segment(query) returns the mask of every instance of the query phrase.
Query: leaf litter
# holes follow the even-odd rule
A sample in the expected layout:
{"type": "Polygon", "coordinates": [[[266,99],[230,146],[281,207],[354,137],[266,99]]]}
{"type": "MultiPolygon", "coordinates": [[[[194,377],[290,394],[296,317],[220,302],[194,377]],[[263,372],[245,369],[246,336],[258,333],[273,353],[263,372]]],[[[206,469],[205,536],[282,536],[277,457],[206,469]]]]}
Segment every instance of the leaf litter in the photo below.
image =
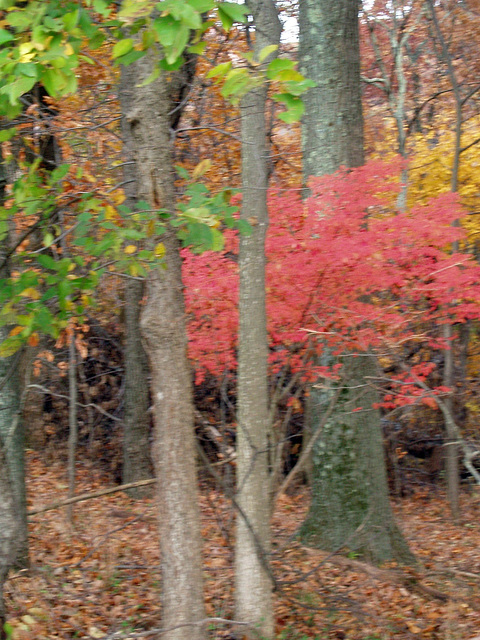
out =
{"type": "MultiPolygon", "coordinates": [[[[456,525],[450,520],[444,494],[441,490],[419,491],[395,503],[396,516],[420,564],[414,570],[393,565],[376,568],[350,556],[333,555],[301,545],[294,536],[308,509],[308,491],[302,488],[291,495],[280,496],[272,522],[272,567],[276,582],[275,605],[277,640],[412,640],[474,640],[480,629],[480,493],[477,488],[462,494],[462,521],[456,525]]],[[[51,640],[75,638],[134,638],[147,631],[161,628],[160,583],[155,503],[153,499],[132,500],[121,492],[75,504],[73,528],[68,524],[66,507],[35,515],[30,521],[31,569],[11,574],[5,588],[9,623],[13,629],[13,640],[51,640]]],[[[229,500],[209,483],[201,486],[202,532],[205,541],[204,552],[205,600],[208,617],[234,621],[234,583],[233,564],[234,520],[229,500]]],[[[28,451],[28,484],[29,508],[36,508],[58,499],[66,491],[64,466],[60,461],[47,466],[36,452],[28,451]]],[[[107,487],[108,481],[92,463],[78,463],[78,494],[107,487]]],[[[233,638],[233,627],[220,621],[209,625],[210,638],[233,638]]]]}

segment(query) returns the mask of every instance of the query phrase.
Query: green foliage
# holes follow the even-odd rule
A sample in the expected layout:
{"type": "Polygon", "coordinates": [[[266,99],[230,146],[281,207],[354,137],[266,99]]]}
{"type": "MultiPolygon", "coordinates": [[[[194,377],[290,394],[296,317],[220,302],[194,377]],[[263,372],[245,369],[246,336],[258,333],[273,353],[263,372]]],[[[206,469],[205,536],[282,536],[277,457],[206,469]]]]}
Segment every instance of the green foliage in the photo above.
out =
{"type": "Polygon", "coordinates": [[[290,124],[301,119],[305,107],[299,96],[316,84],[312,81],[307,79],[295,69],[296,63],[288,59],[275,59],[269,62],[267,66],[263,64],[276,49],[275,44],[264,48],[259,54],[257,60],[251,51],[243,56],[243,65],[235,68],[231,62],[221,63],[215,67],[207,74],[208,78],[213,78],[216,84],[222,84],[220,94],[233,104],[237,104],[245,94],[269,81],[273,82],[279,91],[273,94],[273,99],[285,105],[286,111],[280,114],[279,118],[290,124]]]}
{"type": "MultiPolygon", "coordinates": [[[[93,304],[95,288],[101,275],[108,269],[144,277],[149,268],[163,259],[165,248],[159,240],[167,222],[174,226],[183,245],[198,253],[207,250],[221,250],[224,245],[222,229],[231,228],[246,234],[252,232],[248,222],[236,218],[237,207],[231,204],[231,190],[212,195],[198,180],[207,166],[183,176],[188,182],[185,195],[174,218],[164,211],[152,211],[148,203],[139,203],[133,212],[121,204],[115,211],[93,194],[85,194],[74,203],[75,223],[66,230],[55,222],[56,213],[62,206],[62,182],[71,168],[64,164],[50,173],[41,171],[38,161],[29,166],[22,166],[23,174],[14,184],[8,206],[0,207],[0,242],[6,243],[10,220],[14,217],[22,221],[22,229],[28,229],[25,237],[35,238],[35,245],[20,242],[5,259],[0,269],[8,264],[10,275],[0,280],[0,326],[14,326],[9,335],[0,346],[0,356],[10,355],[27,341],[34,343],[39,333],[58,336],[73,316],[82,320],[86,308],[93,304]]],[[[0,111],[8,120],[18,116],[23,107],[21,98],[40,82],[53,98],[77,91],[76,71],[81,60],[87,58],[81,49],[97,49],[107,38],[116,38],[111,57],[118,64],[131,64],[153,47],[162,48],[158,66],[143,84],[153,81],[163,69],[174,70],[182,65],[185,49],[200,54],[204,47],[202,36],[212,23],[204,15],[216,16],[226,30],[246,20],[247,8],[234,2],[220,2],[213,0],[125,0],[117,14],[108,0],[86,0],[85,4],[70,0],[30,0],[20,5],[13,0],[0,0],[0,9],[5,13],[0,31],[0,111]]],[[[267,61],[277,47],[266,47],[256,59],[252,53],[247,53],[239,66],[219,65],[209,75],[222,85],[221,94],[234,104],[250,90],[268,81],[276,82],[282,92],[278,98],[288,109],[281,117],[289,122],[300,117],[302,109],[299,95],[311,85],[296,70],[293,61],[267,61]]],[[[17,134],[14,128],[5,128],[0,133],[0,143],[17,134]]]]}
{"type": "Polygon", "coordinates": [[[4,22],[5,28],[0,29],[0,112],[9,118],[15,117],[22,109],[20,97],[32,89],[37,82],[42,82],[50,95],[57,96],[75,92],[77,84],[75,71],[79,63],[80,48],[85,44],[86,37],[88,46],[94,48],[103,38],[88,11],[77,2],[65,2],[61,0],[50,0],[46,2],[32,0],[24,5],[20,6],[10,0],[0,0],[0,8],[5,11],[4,22]]]}
{"type": "MultiPolygon", "coordinates": [[[[176,167],[182,178],[191,179],[185,191],[185,200],[178,205],[177,216],[169,222],[178,229],[177,234],[184,247],[190,247],[194,253],[201,253],[208,250],[219,251],[224,248],[224,240],[222,228],[236,229],[243,234],[249,235],[251,231],[250,225],[244,220],[240,220],[234,216],[238,211],[238,206],[231,204],[232,190],[224,190],[217,194],[212,195],[205,185],[194,181],[204,169],[201,162],[190,177],[183,167],[176,167]]],[[[209,162],[203,166],[208,167],[209,162]]]]}
{"type": "Polygon", "coordinates": [[[9,623],[5,623],[4,625],[4,629],[6,636],[6,640],[11,640],[13,637],[13,631],[14,631],[13,627],[9,623]]]}

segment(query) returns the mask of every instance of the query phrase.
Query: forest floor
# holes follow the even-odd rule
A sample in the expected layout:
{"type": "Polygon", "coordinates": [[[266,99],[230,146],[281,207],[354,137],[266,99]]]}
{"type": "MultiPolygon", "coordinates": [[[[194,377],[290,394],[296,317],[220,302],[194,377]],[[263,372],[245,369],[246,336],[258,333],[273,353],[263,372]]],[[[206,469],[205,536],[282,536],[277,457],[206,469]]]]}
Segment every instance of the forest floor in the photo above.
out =
{"type": "MultiPolygon", "coordinates": [[[[440,490],[418,491],[394,505],[396,516],[421,566],[415,570],[392,566],[374,568],[351,556],[334,556],[300,545],[293,537],[308,508],[308,491],[300,490],[294,495],[281,497],[273,519],[274,556],[273,569],[280,588],[275,596],[277,640],[376,640],[405,639],[480,640],[480,492],[475,489],[462,495],[462,522],[456,526],[450,521],[444,495],[440,490]]],[[[73,528],[68,524],[66,507],[32,516],[30,526],[32,570],[11,575],[6,587],[7,604],[14,640],[49,640],[79,638],[122,638],[155,637],[147,632],[161,627],[159,561],[154,503],[151,499],[133,500],[121,492],[75,504],[73,528]]],[[[202,500],[207,616],[233,620],[232,509],[220,492],[207,485],[202,489],[202,500]]],[[[38,453],[28,452],[29,509],[37,508],[66,496],[65,466],[60,460],[47,466],[38,453]]],[[[79,463],[77,493],[102,489],[107,481],[93,464],[79,463]]],[[[233,638],[231,625],[213,619],[209,625],[211,639],[233,638]]]]}

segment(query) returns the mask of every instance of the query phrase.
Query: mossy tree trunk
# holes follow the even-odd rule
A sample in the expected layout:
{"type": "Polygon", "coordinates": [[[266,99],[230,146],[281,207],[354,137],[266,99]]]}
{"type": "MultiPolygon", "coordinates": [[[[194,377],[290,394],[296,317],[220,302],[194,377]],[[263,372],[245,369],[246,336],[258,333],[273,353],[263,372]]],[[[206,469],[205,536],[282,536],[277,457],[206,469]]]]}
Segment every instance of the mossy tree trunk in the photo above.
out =
{"type": "MultiPolygon", "coordinates": [[[[415,561],[406,543],[394,520],[389,499],[379,412],[373,406],[378,400],[378,394],[370,385],[368,380],[378,375],[376,360],[372,354],[349,354],[344,357],[342,390],[335,410],[323,428],[321,437],[314,449],[312,499],[310,510],[301,530],[301,537],[305,542],[332,551],[349,549],[375,564],[394,559],[407,563],[415,561]]],[[[315,417],[318,422],[334,391],[333,384],[331,390],[316,394],[315,417]]]]}
{"type": "MultiPolygon", "coordinates": [[[[329,550],[347,548],[362,554],[375,563],[395,559],[406,563],[415,560],[394,521],[389,502],[379,411],[372,408],[379,399],[366,380],[377,375],[377,364],[372,354],[346,354],[342,359],[345,386],[337,407],[314,448],[312,464],[312,504],[300,534],[304,541],[329,550]]],[[[302,138],[305,179],[334,172],[342,165],[349,167],[360,166],[364,162],[358,14],[359,0],[300,0],[299,24],[300,28],[299,58],[302,72],[318,84],[306,94],[302,138]]],[[[331,396],[313,384],[309,402],[310,429],[314,433],[331,396]]],[[[326,349],[323,357],[333,362],[333,358],[326,349]]]]}

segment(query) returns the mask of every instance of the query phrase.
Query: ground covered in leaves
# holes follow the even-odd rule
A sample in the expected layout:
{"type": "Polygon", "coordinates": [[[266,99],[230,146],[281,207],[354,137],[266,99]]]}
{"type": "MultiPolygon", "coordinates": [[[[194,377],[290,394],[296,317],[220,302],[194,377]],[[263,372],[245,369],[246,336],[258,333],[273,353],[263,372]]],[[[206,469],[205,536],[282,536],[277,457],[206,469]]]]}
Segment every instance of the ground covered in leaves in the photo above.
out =
{"type": "MultiPolygon", "coordinates": [[[[395,505],[397,517],[421,566],[416,570],[394,567],[373,568],[355,557],[334,556],[299,545],[294,535],[308,508],[308,493],[303,490],[280,499],[273,521],[273,567],[278,586],[275,597],[278,640],[376,640],[405,639],[480,640],[480,492],[474,489],[462,495],[462,522],[455,526],[450,520],[442,491],[418,491],[395,505]]],[[[154,502],[148,498],[134,501],[122,492],[75,504],[73,527],[69,524],[65,507],[32,516],[30,527],[32,570],[13,574],[6,585],[9,620],[15,640],[159,637],[152,630],[161,628],[159,563],[154,502]]],[[[207,612],[211,639],[232,638],[234,631],[227,621],[233,619],[233,515],[230,506],[217,489],[206,483],[202,490],[202,502],[207,612]]],[[[66,496],[65,466],[58,461],[48,467],[37,453],[28,452],[29,508],[33,509],[66,496]]],[[[92,464],[79,464],[77,493],[105,488],[106,480],[92,464]]]]}

